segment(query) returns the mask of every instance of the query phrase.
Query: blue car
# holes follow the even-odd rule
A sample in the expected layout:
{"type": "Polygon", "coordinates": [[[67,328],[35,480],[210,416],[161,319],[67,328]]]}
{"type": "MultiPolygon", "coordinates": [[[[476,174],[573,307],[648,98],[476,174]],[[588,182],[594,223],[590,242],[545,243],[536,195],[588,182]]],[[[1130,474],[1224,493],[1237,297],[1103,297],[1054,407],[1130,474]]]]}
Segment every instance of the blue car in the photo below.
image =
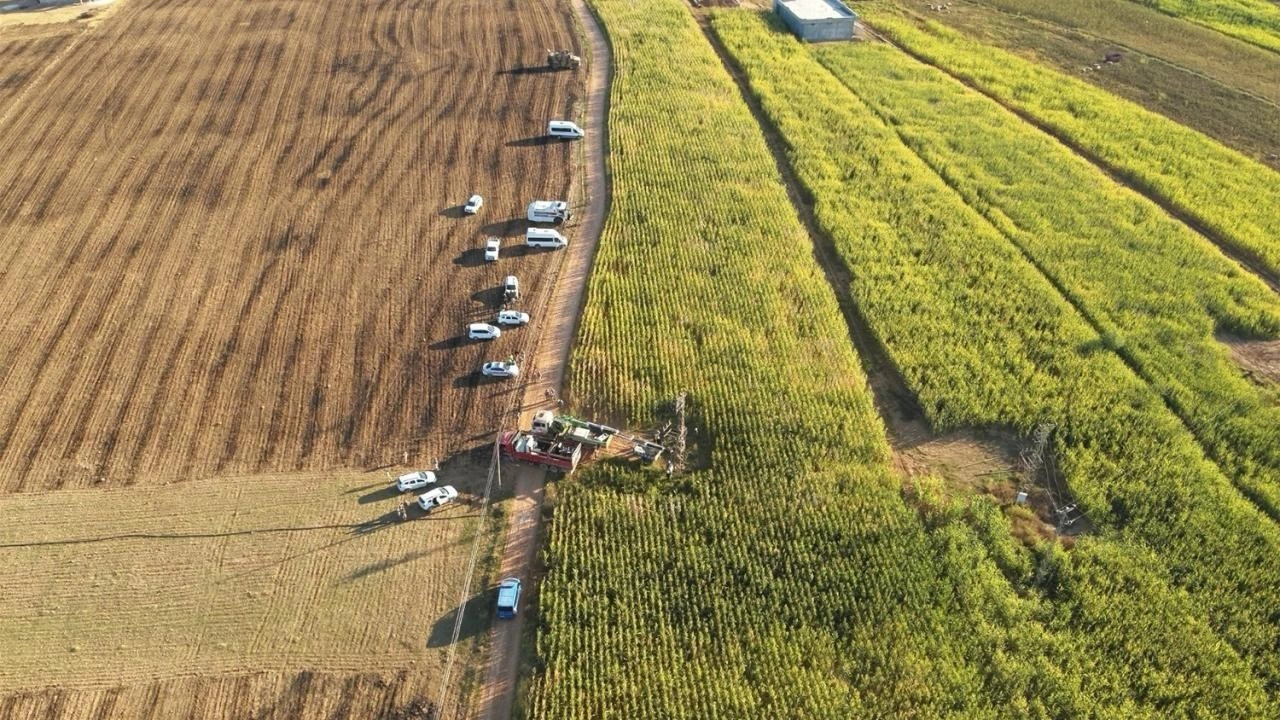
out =
{"type": "Polygon", "coordinates": [[[506,619],[515,617],[518,611],[518,606],[521,589],[521,581],[517,578],[511,577],[503,580],[498,587],[497,606],[497,618],[506,619]]]}

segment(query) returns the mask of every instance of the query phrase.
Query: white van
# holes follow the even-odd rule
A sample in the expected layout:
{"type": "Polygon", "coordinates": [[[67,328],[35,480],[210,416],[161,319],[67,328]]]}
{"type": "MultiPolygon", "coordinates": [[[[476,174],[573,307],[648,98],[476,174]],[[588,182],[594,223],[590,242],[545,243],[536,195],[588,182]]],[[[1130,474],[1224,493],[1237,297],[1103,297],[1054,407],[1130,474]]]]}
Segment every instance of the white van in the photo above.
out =
{"type": "Polygon", "coordinates": [[[584,130],[575,123],[563,120],[549,120],[547,133],[550,137],[557,138],[576,139],[583,138],[585,134],[584,130]]]}
{"type": "Polygon", "coordinates": [[[567,246],[568,240],[556,230],[543,228],[529,228],[526,232],[526,246],[538,248],[549,248],[558,249],[567,246]]]}
{"type": "Polygon", "coordinates": [[[527,218],[530,222],[551,223],[559,224],[570,218],[571,214],[568,203],[564,201],[546,200],[535,200],[528,205],[527,212],[527,218]]]}

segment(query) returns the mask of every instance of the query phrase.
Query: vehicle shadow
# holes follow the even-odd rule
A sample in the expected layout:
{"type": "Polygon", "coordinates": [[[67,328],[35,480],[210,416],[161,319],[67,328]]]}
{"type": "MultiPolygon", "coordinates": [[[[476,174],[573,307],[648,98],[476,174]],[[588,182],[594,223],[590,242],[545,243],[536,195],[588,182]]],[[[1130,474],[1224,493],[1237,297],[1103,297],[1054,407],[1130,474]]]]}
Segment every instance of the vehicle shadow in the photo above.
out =
{"type": "Polygon", "coordinates": [[[449,218],[460,219],[467,216],[463,211],[464,205],[457,205],[444,208],[439,211],[438,215],[449,218]]]}
{"type": "Polygon", "coordinates": [[[528,66],[512,68],[497,71],[496,75],[534,75],[555,73],[557,70],[547,65],[538,65],[536,66],[528,66]]]}
{"type": "Polygon", "coordinates": [[[493,222],[482,227],[481,231],[488,235],[507,237],[523,234],[528,225],[527,220],[522,217],[516,217],[501,221],[493,222]]]}
{"type": "Polygon", "coordinates": [[[539,135],[531,137],[514,140],[507,142],[505,146],[512,147],[537,147],[551,144],[555,139],[548,135],[539,135]]]}
{"type": "Polygon", "coordinates": [[[551,248],[533,247],[523,244],[512,246],[512,247],[504,251],[507,256],[513,258],[517,258],[548,253],[557,252],[557,249],[551,248]]]}
{"type": "Polygon", "coordinates": [[[363,495],[359,497],[358,504],[362,505],[380,502],[394,498],[401,494],[393,483],[363,495]]]}
{"type": "Polygon", "coordinates": [[[473,302],[482,303],[490,306],[499,307],[503,305],[505,300],[505,288],[499,285],[480,290],[471,294],[470,298],[473,302]]]}
{"type": "Polygon", "coordinates": [[[467,339],[464,335],[455,336],[430,344],[427,349],[435,351],[442,350],[453,350],[463,346],[467,343],[467,339]]]}
{"type": "MultiPolygon", "coordinates": [[[[453,385],[454,388],[476,388],[484,386],[499,385],[505,382],[517,380],[517,378],[513,378],[490,376],[483,375],[478,369],[471,373],[455,378],[453,385]]],[[[504,359],[504,356],[496,354],[490,359],[504,359]]]]}
{"type": "Polygon", "coordinates": [[[490,621],[489,602],[492,592],[487,589],[468,598],[462,605],[451,610],[439,618],[433,625],[426,642],[427,648],[436,648],[447,647],[455,642],[469,639],[478,635],[488,627],[490,621]],[[455,627],[457,634],[455,638],[455,627]]]}
{"type": "Polygon", "coordinates": [[[471,248],[460,253],[453,261],[456,266],[469,268],[472,267],[478,267],[486,264],[483,248],[471,248]]]}
{"type": "Polygon", "coordinates": [[[410,503],[404,503],[376,517],[354,526],[348,532],[352,535],[366,535],[400,523],[412,517],[410,503]]]}

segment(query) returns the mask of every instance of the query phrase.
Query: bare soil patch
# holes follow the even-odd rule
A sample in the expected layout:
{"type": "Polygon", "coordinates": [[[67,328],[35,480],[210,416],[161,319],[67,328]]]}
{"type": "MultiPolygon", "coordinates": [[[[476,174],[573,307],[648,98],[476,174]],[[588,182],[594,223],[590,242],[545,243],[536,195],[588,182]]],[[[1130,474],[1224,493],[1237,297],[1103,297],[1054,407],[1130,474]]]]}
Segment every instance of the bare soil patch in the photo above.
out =
{"type": "Polygon", "coordinates": [[[1216,338],[1228,347],[1233,359],[1252,381],[1280,384],[1280,340],[1247,340],[1234,336],[1221,334],[1216,338]]]}

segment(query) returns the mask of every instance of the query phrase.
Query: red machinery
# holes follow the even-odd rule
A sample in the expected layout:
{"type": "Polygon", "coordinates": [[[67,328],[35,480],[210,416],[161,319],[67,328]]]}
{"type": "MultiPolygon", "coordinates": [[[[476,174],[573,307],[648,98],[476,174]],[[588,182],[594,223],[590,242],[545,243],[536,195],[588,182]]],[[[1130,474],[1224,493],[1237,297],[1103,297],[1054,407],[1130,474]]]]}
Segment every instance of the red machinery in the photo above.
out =
{"type": "MultiPolygon", "coordinates": [[[[501,437],[500,444],[502,455],[508,459],[537,466],[555,472],[570,473],[574,471],[584,456],[584,448],[581,443],[570,441],[559,441],[537,437],[527,432],[518,430],[505,432],[501,437]]],[[[586,455],[591,454],[588,448],[586,455]]]]}

